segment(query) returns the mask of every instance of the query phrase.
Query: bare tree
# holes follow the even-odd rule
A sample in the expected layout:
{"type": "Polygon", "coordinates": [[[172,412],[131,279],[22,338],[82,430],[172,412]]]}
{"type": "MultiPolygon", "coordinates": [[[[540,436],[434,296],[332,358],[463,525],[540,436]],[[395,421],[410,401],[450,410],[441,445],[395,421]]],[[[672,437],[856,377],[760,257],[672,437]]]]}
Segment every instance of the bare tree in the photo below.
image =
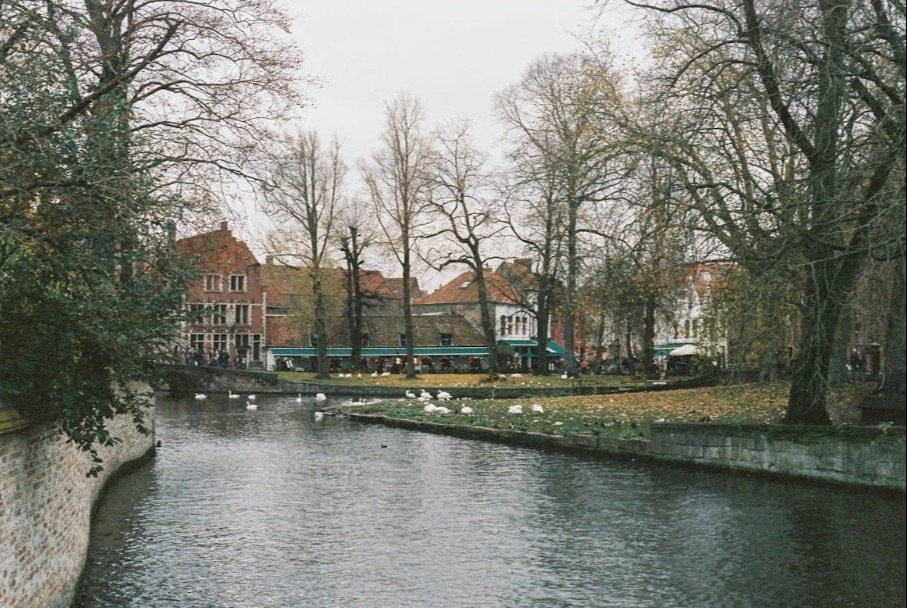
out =
{"type": "Polygon", "coordinates": [[[498,96],[497,107],[504,122],[510,129],[513,155],[535,159],[535,171],[550,171],[555,179],[557,197],[564,208],[564,307],[565,366],[568,374],[576,374],[574,329],[577,312],[577,292],[581,261],[579,248],[580,206],[608,199],[609,193],[620,184],[620,174],[612,167],[617,138],[610,110],[619,105],[618,83],[609,53],[544,56],[530,67],[519,84],[511,87],[498,96]]]}
{"type": "Polygon", "coordinates": [[[342,209],[336,230],[337,245],[342,253],[345,265],[345,313],[351,347],[351,363],[354,370],[359,370],[362,357],[362,349],[365,336],[364,309],[369,294],[363,289],[362,281],[365,252],[374,244],[375,236],[366,205],[357,200],[352,200],[342,209]]]}
{"type": "Polygon", "coordinates": [[[340,157],[340,144],[335,138],[329,147],[324,148],[317,133],[312,131],[287,139],[285,152],[274,161],[268,180],[271,185],[265,192],[266,210],[281,227],[280,231],[287,246],[294,250],[303,262],[309,275],[314,308],[312,337],[317,351],[317,377],[322,380],[328,377],[326,307],[324,285],[325,273],[333,271],[329,254],[335,219],[344,195],[343,190],[346,167],[340,157]]]}
{"type": "Polygon", "coordinates": [[[534,260],[533,277],[535,285],[522,287],[527,297],[526,310],[535,310],[537,333],[535,339],[537,343],[532,372],[538,375],[549,374],[548,351],[549,326],[558,298],[558,279],[563,262],[564,233],[563,206],[560,202],[558,185],[553,171],[538,171],[537,158],[514,154],[510,178],[511,182],[507,189],[504,208],[509,231],[534,260]]]}
{"type": "Polygon", "coordinates": [[[406,376],[412,378],[416,376],[414,356],[414,336],[412,318],[413,266],[416,261],[415,244],[425,221],[425,208],[428,203],[430,147],[422,130],[424,115],[420,102],[406,94],[402,94],[385,107],[385,128],[382,138],[382,146],[362,167],[364,178],[369,191],[377,223],[384,238],[384,246],[395,257],[402,271],[402,300],[406,349],[406,376]]]}
{"type": "Polygon", "coordinates": [[[489,300],[489,288],[486,278],[487,262],[499,257],[489,253],[506,227],[496,213],[497,203],[489,174],[485,167],[486,159],[474,146],[470,137],[468,123],[461,122],[445,130],[439,130],[437,137],[437,153],[432,162],[431,204],[428,209],[437,219],[437,229],[431,236],[430,244],[423,257],[439,271],[453,265],[464,265],[472,271],[478,294],[482,330],[488,351],[490,375],[496,375],[498,370],[496,331],[489,300]]]}

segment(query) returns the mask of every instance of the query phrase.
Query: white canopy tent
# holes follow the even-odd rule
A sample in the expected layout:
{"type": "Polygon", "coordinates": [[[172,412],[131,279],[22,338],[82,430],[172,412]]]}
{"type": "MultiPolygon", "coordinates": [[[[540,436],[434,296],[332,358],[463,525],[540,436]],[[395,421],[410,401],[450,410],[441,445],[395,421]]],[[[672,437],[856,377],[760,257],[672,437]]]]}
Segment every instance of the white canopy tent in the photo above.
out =
{"type": "Polygon", "coordinates": [[[669,354],[671,356],[685,356],[694,355],[698,354],[698,350],[696,346],[692,344],[686,344],[670,351],[669,354]]]}

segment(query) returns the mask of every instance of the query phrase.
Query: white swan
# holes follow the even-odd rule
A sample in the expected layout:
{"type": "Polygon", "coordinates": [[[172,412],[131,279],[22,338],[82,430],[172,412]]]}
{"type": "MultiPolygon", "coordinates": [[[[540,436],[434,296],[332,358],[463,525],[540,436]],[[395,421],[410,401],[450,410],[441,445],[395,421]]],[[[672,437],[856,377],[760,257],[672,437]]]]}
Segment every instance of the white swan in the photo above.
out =
{"type": "Polygon", "coordinates": [[[464,406],[459,409],[459,413],[463,415],[471,415],[475,412],[474,411],[471,407],[468,406],[464,406]]]}
{"type": "Polygon", "coordinates": [[[203,400],[207,398],[207,395],[203,393],[195,393],[195,399],[198,400],[203,400]]]}
{"type": "Polygon", "coordinates": [[[511,414],[523,414],[522,405],[518,404],[516,404],[511,406],[508,409],[508,413],[511,414]]]}
{"type": "Polygon", "coordinates": [[[377,373],[379,372],[376,371],[372,372],[371,377],[376,378],[377,378],[379,374],[377,373]]]}
{"type": "Polygon", "coordinates": [[[297,403],[301,403],[303,399],[301,393],[298,393],[297,398],[296,396],[296,401],[297,403]]]}
{"type": "Polygon", "coordinates": [[[241,395],[233,393],[231,392],[233,391],[228,389],[228,398],[231,399],[238,399],[240,396],[241,395]]]}
{"type": "Polygon", "coordinates": [[[439,391],[437,394],[437,399],[441,401],[448,401],[452,398],[451,394],[445,391],[439,391]]]}
{"type": "Polygon", "coordinates": [[[438,408],[434,404],[428,403],[430,404],[426,404],[423,408],[423,411],[427,413],[435,413],[438,408]]]}
{"type": "Polygon", "coordinates": [[[247,396],[248,401],[249,400],[254,401],[256,400],[256,396],[255,394],[251,394],[247,396]]]}
{"type": "Polygon", "coordinates": [[[322,401],[326,400],[326,395],[323,393],[318,393],[315,395],[315,399],[318,401],[322,401]]]}
{"type": "Polygon", "coordinates": [[[257,410],[258,407],[257,404],[247,401],[246,405],[246,409],[249,410],[257,410]]]}
{"type": "Polygon", "coordinates": [[[324,416],[324,413],[321,411],[316,411],[315,410],[314,415],[315,420],[322,420],[324,416]]]}
{"type": "Polygon", "coordinates": [[[430,400],[434,399],[434,398],[431,393],[423,389],[420,394],[420,398],[424,400],[430,400]]]}
{"type": "Polygon", "coordinates": [[[539,404],[533,404],[531,407],[532,411],[538,413],[544,413],[544,411],[543,407],[539,404]]]}
{"type": "Polygon", "coordinates": [[[411,391],[407,390],[406,392],[405,390],[405,397],[411,399],[415,399],[416,397],[416,395],[411,391]]]}
{"type": "Polygon", "coordinates": [[[449,408],[442,406],[437,406],[435,410],[435,413],[439,415],[446,415],[450,414],[451,410],[449,408]]]}

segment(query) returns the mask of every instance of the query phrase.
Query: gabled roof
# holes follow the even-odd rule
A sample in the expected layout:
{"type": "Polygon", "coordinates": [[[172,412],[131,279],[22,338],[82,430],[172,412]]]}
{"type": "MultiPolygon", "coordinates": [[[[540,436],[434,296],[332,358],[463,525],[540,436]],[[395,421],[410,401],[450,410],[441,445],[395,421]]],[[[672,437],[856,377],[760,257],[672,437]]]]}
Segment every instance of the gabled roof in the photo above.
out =
{"type": "MultiPolygon", "coordinates": [[[[415,306],[422,305],[453,304],[471,304],[479,302],[478,287],[475,279],[477,274],[471,270],[462,273],[455,278],[428,295],[415,299],[413,303],[415,306]]],[[[483,270],[489,302],[497,303],[520,304],[524,299],[521,289],[526,286],[526,282],[513,280],[519,278],[524,280],[525,276],[522,272],[514,272],[514,265],[507,265],[503,264],[495,271],[488,269],[483,270]]]]}
{"type": "MultiPolygon", "coordinates": [[[[308,268],[303,267],[268,263],[263,266],[262,280],[269,295],[269,304],[278,305],[287,305],[291,299],[299,297],[301,287],[306,284],[308,268]]],[[[402,280],[385,278],[380,271],[363,271],[360,276],[360,284],[363,296],[367,299],[392,300],[399,300],[402,296],[402,280]]],[[[338,285],[345,285],[346,272],[343,268],[331,269],[337,276],[338,285]]]]}
{"type": "MultiPolygon", "coordinates": [[[[484,346],[484,335],[464,317],[460,315],[414,315],[412,319],[414,336],[414,341],[417,346],[427,346],[438,345],[442,334],[450,334],[456,346],[484,346]]],[[[365,329],[368,334],[370,346],[396,346],[405,330],[403,316],[392,316],[370,316],[365,318],[365,329]]]]}
{"type": "Polygon", "coordinates": [[[222,222],[219,230],[204,233],[177,240],[174,244],[175,251],[183,259],[194,263],[201,268],[212,270],[234,265],[246,266],[259,263],[245,242],[240,240],[233,236],[226,222],[222,222]]]}

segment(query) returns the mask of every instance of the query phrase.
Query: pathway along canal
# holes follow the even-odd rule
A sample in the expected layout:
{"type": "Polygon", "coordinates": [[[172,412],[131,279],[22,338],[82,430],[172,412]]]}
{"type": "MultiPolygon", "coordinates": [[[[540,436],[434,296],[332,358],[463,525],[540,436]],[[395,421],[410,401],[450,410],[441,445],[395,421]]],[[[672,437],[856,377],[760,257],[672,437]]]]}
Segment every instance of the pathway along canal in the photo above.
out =
{"type": "Polygon", "coordinates": [[[901,607],[905,605],[905,496],[769,480],[762,478],[639,463],[609,461],[364,424],[340,416],[314,420],[315,400],[260,395],[257,411],[246,410],[245,401],[220,396],[203,401],[158,399],[156,434],[163,443],[156,458],[112,484],[96,513],[80,608],[277,608],[784,607],[901,607]]]}

